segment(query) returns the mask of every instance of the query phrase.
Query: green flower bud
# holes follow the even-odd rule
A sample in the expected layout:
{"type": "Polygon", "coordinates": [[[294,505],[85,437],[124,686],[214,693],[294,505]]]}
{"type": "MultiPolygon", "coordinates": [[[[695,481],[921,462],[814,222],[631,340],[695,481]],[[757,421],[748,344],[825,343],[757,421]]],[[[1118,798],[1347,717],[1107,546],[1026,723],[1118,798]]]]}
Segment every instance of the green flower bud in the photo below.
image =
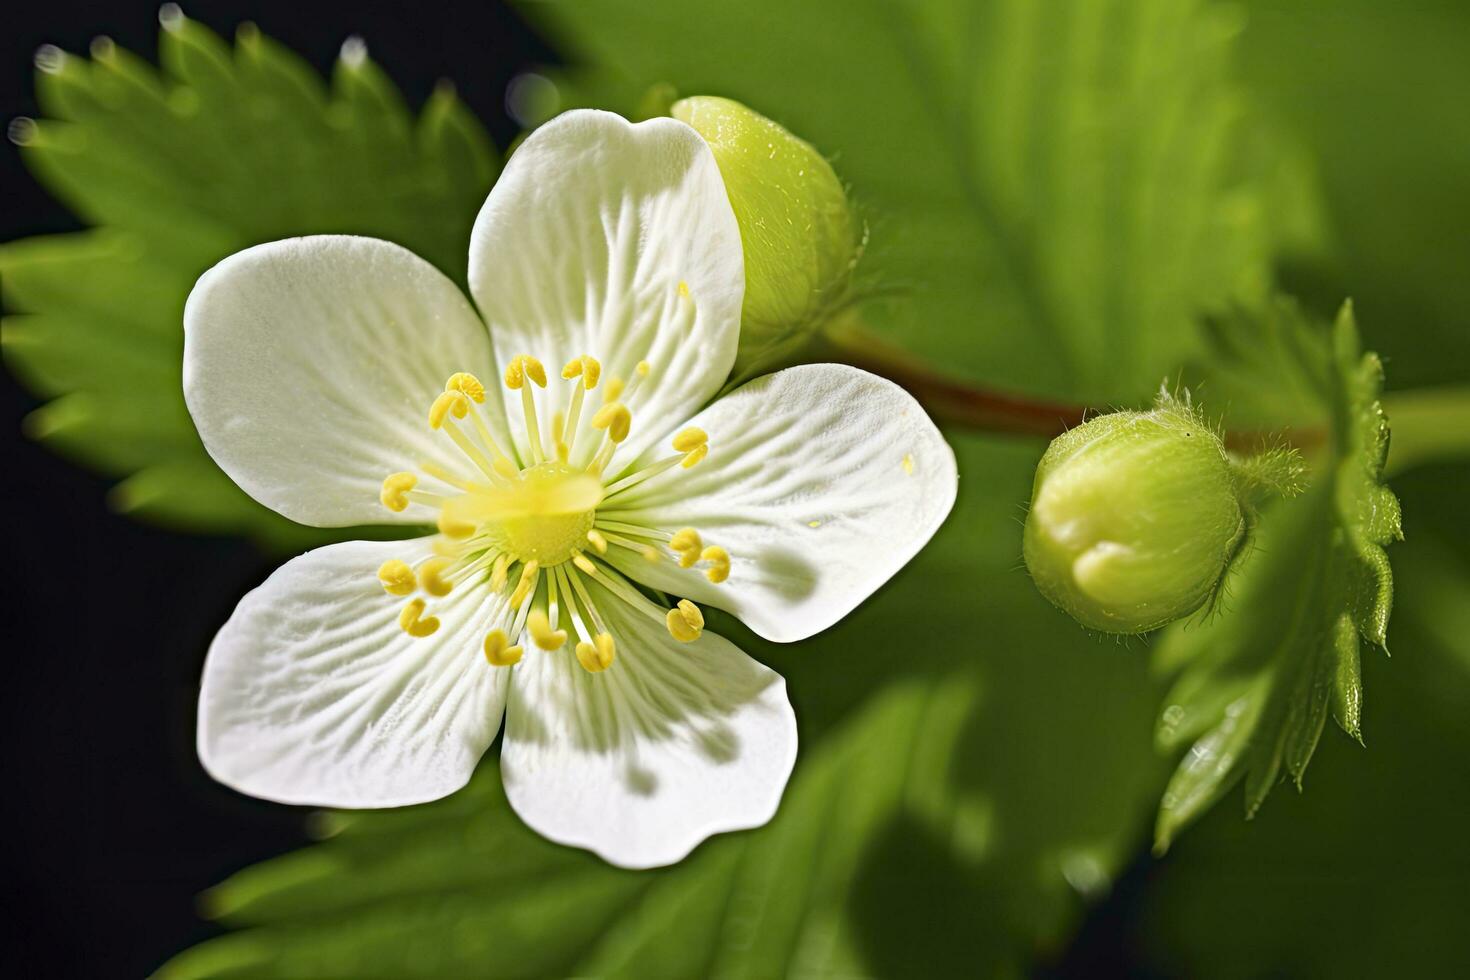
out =
{"type": "Polygon", "coordinates": [[[722,98],[701,96],[683,99],[671,105],[670,114],[694,128],[711,145],[742,235],[746,276],[737,376],[794,351],[846,300],[861,245],[844,188],[830,165],[815,148],[778,124],[736,102],[722,98]]]}
{"type": "Polygon", "coordinates": [[[1137,634],[1156,628],[1196,611],[1214,595],[1225,572],[1244,543],[1251,518],[1241,499],[1240,480],[1219,438],[1189,406],[1163,396],[1154,411],[1116,413],[1095,418],[1055,439],[1038,466],[1024,533],[1024,559],[1037,586],[1048,599],[1087,627],[1110,633],[1137,634]]]}

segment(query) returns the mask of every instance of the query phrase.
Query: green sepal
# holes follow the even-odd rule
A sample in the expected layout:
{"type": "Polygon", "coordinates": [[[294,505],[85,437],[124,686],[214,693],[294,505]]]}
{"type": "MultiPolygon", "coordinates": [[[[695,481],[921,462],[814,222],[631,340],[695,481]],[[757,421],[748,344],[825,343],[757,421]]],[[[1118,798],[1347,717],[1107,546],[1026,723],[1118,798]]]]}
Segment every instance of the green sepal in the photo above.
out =
{"type": "MultiPolygon", "coordinates": [[[[1220,336],[1233,346],[1222,351],[1222,375],[1240,380],[1257,367],[1256,384],[1266,400],[1278,398],[1288,374],[1319,403],[1315,415],[1329,426],[1314,460],[1314,487],[1303,496],[1277,504],[1263,514],[1254,546],[1227,584],[1232,597],[1209,622],[1170,629],[1156,652],[1160,671],[1182,670],[1165,700],[1155,737],[1162,751],[1189,747],[1164,793],[1157,820],[1154,846],[1162,852],[1185,826],[1243,779],[1245,814],[1254,815],[1278,780],[1287,776],[1300,788],[1329,713],[1348,735],[1362,742],[1361,640],[1384,647],[1392,601],[1392,575],[1384,545],[1402,536],[1397,498],[1381,482],[1390,431],[1379,400],[1383,371],[1376,355],[1361,353],[1351,306],[1345,304],[1331,330],[1311,325],[1295,307],[1281,302],[1254,316],[1239,313],[1220,336]],[[1295,351],[1294,360],[1257,359],[1260,351],[1295,351]]],[[[1257,404],[1263,418],[1272,408],[1257,404]]]]}

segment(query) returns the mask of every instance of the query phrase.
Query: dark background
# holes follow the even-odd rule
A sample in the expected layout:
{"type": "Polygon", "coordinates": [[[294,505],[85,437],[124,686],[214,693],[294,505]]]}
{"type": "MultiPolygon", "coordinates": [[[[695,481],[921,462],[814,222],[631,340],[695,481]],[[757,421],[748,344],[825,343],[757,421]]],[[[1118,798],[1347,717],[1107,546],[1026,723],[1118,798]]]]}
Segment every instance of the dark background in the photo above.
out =
{"type": "MultiPolygon", "coordinates": [[[[4,976],[145,976],[175,952],[217,931],[196,914],[196,895],[239,868],[307,842],[305,811],[248,799],[208,780],[192,752],[198,679],[207,643],[243,593],[263,579],[274,565],[244,541],[176,535],[112,514],[104,501],[108,483],[33,443],[21,434],[22,418],[40,404],[4,372],[5,607],[3,679],[0,683],[0,752],[5,789],[3,847],[4,976]]],[[[184,4],[186,13],[229,38],[240,21],[251,20],[326,72],[346,36],[357,34],[414,106],[420,105],[440,77],[452,77],[460,94],[504,147],[516,132],[502,101],[510,77],[553,56],[516,15],[496,3],[332,4],[249,0],[184,4]]],[[[0,42],[0,122],[37,113],[32,84],[34,51],[45,42],[81,54],[99,33],[151,60],[156,60],[157,4],[52,1],[7,5],[0,42]]],[[[14,145],[0,144],[0,240],[75,230],[78,222],[30,178],[14,145]]]]}

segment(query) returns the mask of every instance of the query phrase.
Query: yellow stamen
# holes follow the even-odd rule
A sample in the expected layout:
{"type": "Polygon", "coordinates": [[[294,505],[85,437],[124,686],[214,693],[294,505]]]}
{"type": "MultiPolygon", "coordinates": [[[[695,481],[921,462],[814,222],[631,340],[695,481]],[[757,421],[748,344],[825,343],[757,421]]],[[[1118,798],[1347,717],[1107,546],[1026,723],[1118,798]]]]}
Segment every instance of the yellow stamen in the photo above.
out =
{"type": "Polygon", "coordinates": [[[581,377],[586,390],[594,389],[600,376],[600,362],[588,355],[583,355],[568,362],[561,374],[562,378],[568,380],[581,377]]]}
{"type": "Polygon", "coordinates": [[[506,635],[502,630],[497,629],[492,631],[486,636],[483,648],[486,659],[492,666],[501,667],[511,666],[520,661],[523,654],[523,648],[518,645],[511,646],[506,635]]]}
{"type": "Polygon", "coordinates": [[[443,426],[447,417],[452,413],[453,417],[462,419],[468,414],[470,401],[464,393],[457,390],[448,390],[438,394],[429,411],[428,420],[431,428],[437,430],[443,426]]]}
{"type": "Polygon", "coordinates": [[[476,529],[474,524],[452,516],[449,509],[445,508],[439,512],[436,523],[440,532],[449,538],[464,539],[473,535],[476,529]]]}
{"type": "Polygon", "coordinates": [[[525,376],[529,378],[539,387],[545,388],[547,384],[547,376],[543,364],[537,359],[528,355],[521,355],[521,360],[525,376]]]}
{"type": "Polygon", "coordinates": [[[444,558],[433,558],[423,563],[420,567],[418,573],[418,581],[421,588],[427,593],[433,596],[440,597],[448,595],[452,588],[452,583],[443,579],[442,572],[450,566],[451,562],[444,558]]]}
{"type": "Polygon", "coordinates": [[[608,404],[616,401],[622,395],[625,385],[620,378],[614,377],[610,378],[604,390],[603,399],[604,404],[608,404]]]}
{"type": "Polygon", "coordinates": [[[635,372],[639,378],[647,377],[651,369],[650,363],[645,360],[640,360],[635,367],[635,372]]]}
{"type": "Polygon", "coordinates": [[[682,568],[689,568],[695,565],[703,548],[703,542],[697,530],[687,527],[674,534],[669,543],[670,549],[679,555],[679,563],[682,568]]]}
{"type": "Polygon", "coordinates": [[[524,602],[528,594],[535,586],[539,566],[537,561],[533,560],[524,564],[520,579],[512,595],[510,603],[513,608],[519,608],[524,602]]]}
{"type": "Polygon", "coordinates": [[[686,298],[690,297],[690,289],[686,281],[681,280],[678,284],[678,294],[682,297],[686,298]]]}
{"type": "Polygon", "coordinates": [[[462,393],[477,403],[483,403],[485,398],[485,390],[483,384],[473,375],[466,372],[457,372],[446,381],[445,392],[457,391],[462,393]]]}
{"type": "Polygon", "coordinates": [[[608,549],[608,542],[605,536],[596,530],[593,529],[588,531],[586,536],[588,541],[599,554],[606,554],[608,549]]]}
{"type": "Polygon", "coordinates": [[[524,386],[525,374],[522,364],[522,356],[516,356],[508,363],[504,375],[504,382],[507,388],[514,390],[519,390],[524,386]]]}
{"type": "Polygon", "coordinates": [[[402,596],[410,594],[415,588],[415,578],[411,567],[404,561],[397,559],[390,559],[382,564],[377,572],[378,578],[386,592],[393,595],[402,596]]]}
{"type": "Polygon", "coordinates": [[[408,505],[407,492],[417,485],[418,479],[416,475],[408,472],[400,472],[389,475],[383,482],[380,492],[380,502],[391,511],[402,512],[408,505]]]}
{"type": "Polygon", "coordinates": [[[613,662],[616,652],[614,640],[610,634],[605,632],[597,635],[592,642],[583,641],[577,644],[576,655],[581,666],[589,672],[596,673],[607,669],[613,662]]]}
{"type": "Polygon", "coordinates": [[[595,575],[597,572],[596,565],[580,551],[572,551],[571,560],[576,567],[588,575],[595,575]]]}
{"type": "Polygon", "coordinates": [[[593,415],[592,423],[593,429],[606,430],[613,443],[620,443],[626,439],[629,433],[631,424],[631,412],[622,402],[613,402],[602,407],[593,415]]]}
{"type": "Polygon", "coordinates": [[[567,632],[562,629],[552,630],[546,612],[538,608],[531,611],[527,621],[527,629],[536,645],[545,651],[556,651],[566,644],[567,632]]]}
{"type": "Polygon", "coordinates": [[[429,636],[439,628],[440,622],[438,618],[431,616],[427,617],[423,616],[426,606],[425,600],[416,597],[404,606],[399,617],[399,625],[405,632],[414,637],[421,638],[429,636]]]}
{"type": "Polygon", "coordinates": [[[666,626],[672,637],[682,643],[691,642],[699,638],[703,631],[704,621],[702,613],[694,603],[687,599],[683,599],[673,608],[669,610],[666,616],[666,626]]]}
{"type": "Polygon", "coordinates": [[[490,587],[492,591],[498,593],[503,590],[507,582],[507,572],[511,559],[509,554],[501,553],[495,560],[490,581],[490,587]]]}
{"type": "Polygon", "coordinates": [[[682,430],[673,437],[672,446],[678,452],[690,452],[707,443],[708,437],[705,431],[695,427],[690,427],[682,430]]]}
{"type": "Polygon", "coordinates": [[[730,557],[725,548],[718,546],[710,546],[703,549],[700,557],[703,561],[710,562],[712,566],[705,573],[708,580],[715,584],[723,583],[729,576],[730,570],[730,557]]]}
{"type": "Polygon", "coordinates": [[[692,467],[700,462],[708,455],[709,449],[708,443],[699,446],[688,453],[680,463],[681,467],[687,469],[692,467]]]}

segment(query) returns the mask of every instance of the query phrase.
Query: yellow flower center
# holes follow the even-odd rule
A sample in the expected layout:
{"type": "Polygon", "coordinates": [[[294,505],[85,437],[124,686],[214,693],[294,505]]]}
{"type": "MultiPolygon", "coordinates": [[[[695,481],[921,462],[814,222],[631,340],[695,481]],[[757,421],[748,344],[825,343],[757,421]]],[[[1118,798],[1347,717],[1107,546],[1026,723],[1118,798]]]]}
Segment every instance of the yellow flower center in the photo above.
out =
{"type": "Polygon", "coordinates": [[[671,438],[673,454],[630,473],[606,472],[617,447],[629,437],[639,396],[649,389],[650,365],[639,361],[629,382],[610,376],[602,386],[602,404],[586,413],[596,448],[576,446],[585,400],[602,378],[601,364],[590,355],[573,359],[560,374],[567,393],[565,408],[552,412],[549,426],[543,426],[534,389],[547,389],[549,380],[542,363],[525,354],[512,359],[503,376],[507,390],[519,394],[526,450],[500,446],[479,407],[486,398],[483,384],[465,371],[452,375],[429,407],[428,424],[455,443],[468,465],[465,472],[451,472],[433,464],[422,464],[419,472],[451,489],[451,493],[425,491],[416,472],[391,473],[383,482],[379,500],[389,509],[400,513],[413,504],[433,510],[440,533],[431,554],[412,565],[397,558],[382,564],[377,579],[388,595],[411,598],[401,611],[399,625],[413,637],[426,637],[438,630],[445,605],[431,614],[429,600],[452,604],[476,585],[506,597],[494,622],[485,623],[484,655],[492,666],[509,667],[523,658],[522,636],[549,653],[572,645],[578,664],[593,673],[613,665],[617,646],[587,581],[661,622],[678,642],[695,642],[703,632],[703,614],[686,598],[669,610],[655,604],[606,559],[610,549],[622,549],[649,561],[671,560],[684,569],[699,568],[711,583],[722,583],[731,575],[731,556],[722,546],[708,545],[694,528],[665,529],[646,525],[637,509],[621,503],[627,491],[665,474],[677,474],[700,463],[710,452],[707,434],[698,428],[683,428],[671,438]]]}
{"type": "Polygon", "coordinates": [[[479,488],[447,502],[442,511],[453,520],[474,526],[479,533],[493,540],[514,562],[536,561],[542,569],[567,562],[588,546],[588,532],[594,529],[596,507],[604,496],[600,479],[559,460],[536,464],[520,472],[517,479],[505,487],[479,488]]]}

